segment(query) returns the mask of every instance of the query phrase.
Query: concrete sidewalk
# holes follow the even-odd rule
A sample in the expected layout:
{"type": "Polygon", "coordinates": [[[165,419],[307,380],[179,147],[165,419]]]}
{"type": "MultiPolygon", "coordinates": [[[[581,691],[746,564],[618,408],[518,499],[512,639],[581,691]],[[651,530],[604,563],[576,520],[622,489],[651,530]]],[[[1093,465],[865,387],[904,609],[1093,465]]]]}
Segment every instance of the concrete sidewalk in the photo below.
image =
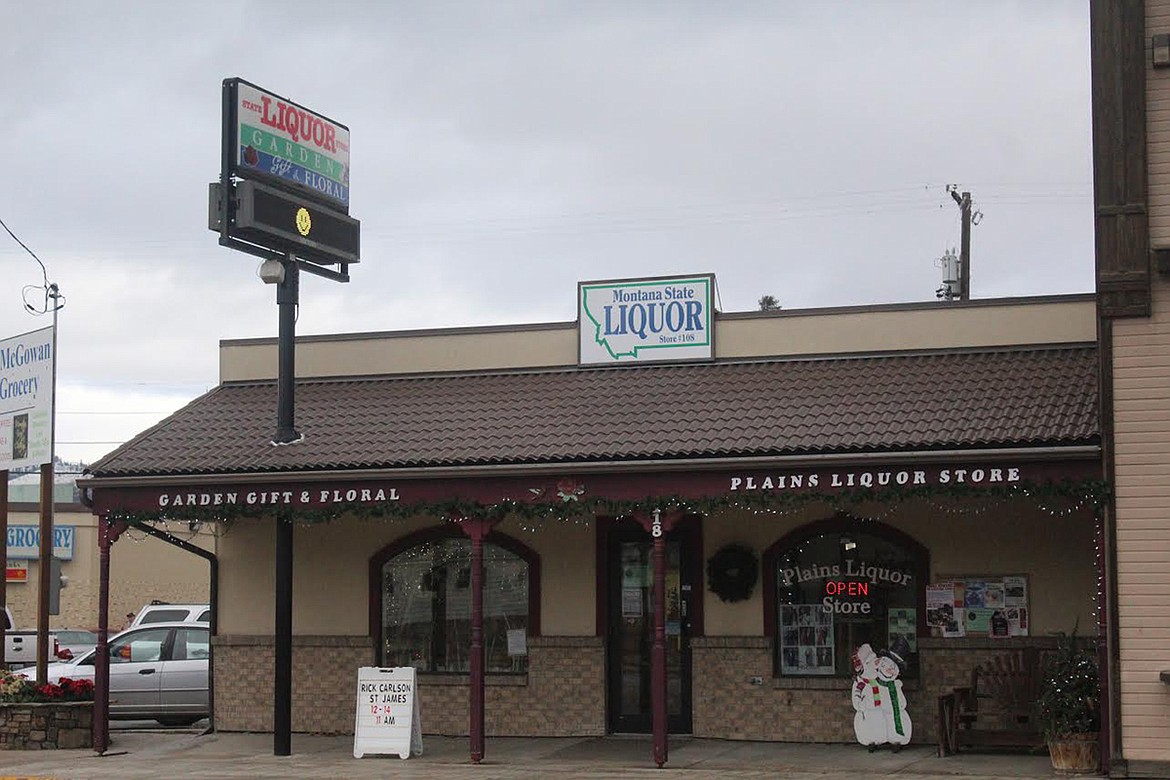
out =
{"type": "Polygon", "coordinates": [[[553,778],[601,780],[635,777],[737,780],[780,777],[793,780],[895,778],[926,780],[933,778],[967,778],[974,780],[1050,778],[1054,775],[1047,755],[966,754],[938,759],[932,746],[911,746],[896,754],[886,749],[870,754],[861,746],[721,741],[680,737],[671,739],[668,764],[661,770],[654,767],[649,736],[613,736],[602,738],[488,738],[485,759],[480,765],[470,764],[467,738],[424,736],[424,755],[406,760],[395,757],[352,758],[353,737],[337,736],[293,735],[292,756],[275,757],[272,734],[202,734],[170,731],[115,731],[109,753],[99,757],[91,751],[0,751],[0,778],[53,778],[57,780],[131,780],[136,778],[285,780],[289,778],[381,778],[388,776],[422,779],[489,780],[553,778]]]}

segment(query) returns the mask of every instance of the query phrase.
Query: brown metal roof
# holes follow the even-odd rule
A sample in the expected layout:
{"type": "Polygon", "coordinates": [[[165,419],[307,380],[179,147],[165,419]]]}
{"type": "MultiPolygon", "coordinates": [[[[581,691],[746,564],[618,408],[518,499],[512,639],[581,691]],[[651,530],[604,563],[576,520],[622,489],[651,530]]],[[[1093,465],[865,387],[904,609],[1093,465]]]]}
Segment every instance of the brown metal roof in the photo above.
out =
{"type": "Polygon", "coordinates": [[[89,471],[96,476],[163,475],[669,459],[1081,445],[1099,442],[1097,354],[1094,346],[948,352],[746,362],[427,376],[397,376],[297,381],[296,423],[306,440],[278,448],[269,443],[275,427],[276,394],[274,381],[221,385],[94,464],[89,471]]]}

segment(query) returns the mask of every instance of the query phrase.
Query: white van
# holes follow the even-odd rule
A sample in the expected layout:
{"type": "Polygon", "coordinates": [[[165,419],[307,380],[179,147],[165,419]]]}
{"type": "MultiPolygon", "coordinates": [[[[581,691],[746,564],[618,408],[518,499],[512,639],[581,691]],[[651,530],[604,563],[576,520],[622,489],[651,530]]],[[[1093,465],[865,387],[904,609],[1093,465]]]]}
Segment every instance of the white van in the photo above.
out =
{"type": "Polygon", "coordinates": [[[194,622],[209,623],[211,618],[211,610],[209,604],[174,604],[153,602],[142,607],[134,617],[129,628],[137,627],[144,624],[167,622],[194,622]]]}

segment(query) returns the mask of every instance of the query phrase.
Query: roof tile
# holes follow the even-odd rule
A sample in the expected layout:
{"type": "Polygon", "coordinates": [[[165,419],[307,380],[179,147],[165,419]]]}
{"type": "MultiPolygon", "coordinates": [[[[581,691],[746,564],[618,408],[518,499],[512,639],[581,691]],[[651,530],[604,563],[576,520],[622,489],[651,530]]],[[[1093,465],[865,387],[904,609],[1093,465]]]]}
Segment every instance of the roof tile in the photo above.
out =
{"type": "Polygon", "coordinates": [[[305,441],[279,448],[269,442],[275,426],[275,382],[223,384],[95,463],[89,471],[98,476],[165,475],[312,470],[731,457],[1087,444],[1099,441],[1096,348],[1079,346],[994,351],[872,355],[853,357],[427,376],[405,376],[297,381],[296,421],[305,441]]]}

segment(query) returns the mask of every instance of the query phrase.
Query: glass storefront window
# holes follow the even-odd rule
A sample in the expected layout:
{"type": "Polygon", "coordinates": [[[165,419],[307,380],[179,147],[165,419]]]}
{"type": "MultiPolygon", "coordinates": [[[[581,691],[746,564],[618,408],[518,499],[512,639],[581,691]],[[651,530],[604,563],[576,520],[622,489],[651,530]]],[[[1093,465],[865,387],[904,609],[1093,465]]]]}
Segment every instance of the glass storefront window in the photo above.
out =
{"type": "MultiPolygon", "coordinates": [[[[462,537],[423,542],[388,559],[382,568],[382,636],[383,664],[389,666],[413,666],[421,672],[445,672],[466,673],[470,671],[471,608],[471,541],[462,537]]],[[[529,588],[528,563],[518,555],[491,543],[484,543],[484,633],[485,669],[489,672],[523,672],[527,671],[526,638],[528,627],[529,588]]]]}
{"type": "Polygon", "coordinates": [[[852,652],[865,642],[876,652],[891,651],[903,659],[902,677],[917,677],[917,636],[919,597],[923,587],[916,574],[921,570],[917,552],[880,535],[854,531],[834,531],[809,535],[776,552],[773,558],[775,590],[776,668],[781,676],[852,676],[852,652]]]}

